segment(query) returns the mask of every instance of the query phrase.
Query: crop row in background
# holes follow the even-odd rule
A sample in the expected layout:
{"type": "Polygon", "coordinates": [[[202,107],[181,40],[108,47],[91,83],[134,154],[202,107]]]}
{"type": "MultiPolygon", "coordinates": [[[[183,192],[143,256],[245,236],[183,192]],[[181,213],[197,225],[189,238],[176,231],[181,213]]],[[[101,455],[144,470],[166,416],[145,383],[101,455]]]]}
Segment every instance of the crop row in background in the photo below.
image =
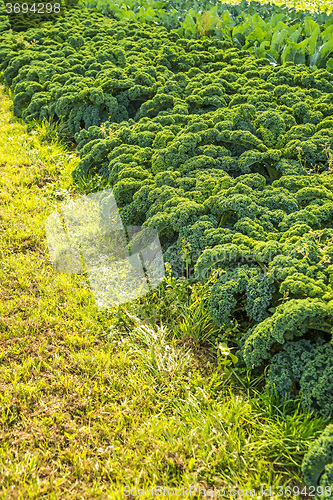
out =
{"type": "MultiPolygon", "coordinates": [[[[215,36],[222,40],[228,40],[237,47],[247,49],[255,54],[257,58],[266,57],[274,64],[292,61],[296,64],[306,64],[312,67],[326,67],[333,70],[333,41],[332,32],[333,28],[332,7],[329,2],[316,4],[317,12],[309,13],[314,4],[308,5],[308,11],[297,10],[289,4],[280,6],[256,2],[248,3],[244,0],[239,5],[217,2],[160,2],[151,0],[150,3],[131,0],[125,3],[114,3],[103,0],[90,2],[78,2],[77,7],[100,11],[106,16],[120,20],[136,21],[141,23],[162,26],[180,37],[200,39],[215,36]]],[[[0,1],[0,32],[5,31],[10,27],[15,30],[24,30],[62,14],[37,15],[31,12],[5,14],[4,1],[0,1]]],[[[57,5],[61,6],[61,12],[66,12],[70,7],[69,2],[62,0],[57,5]]],[[[25,5],[34,4],[32,0],[28,0],[25,5]]],[[[294,7],[304,7],[301,3],[294,7]]]]}

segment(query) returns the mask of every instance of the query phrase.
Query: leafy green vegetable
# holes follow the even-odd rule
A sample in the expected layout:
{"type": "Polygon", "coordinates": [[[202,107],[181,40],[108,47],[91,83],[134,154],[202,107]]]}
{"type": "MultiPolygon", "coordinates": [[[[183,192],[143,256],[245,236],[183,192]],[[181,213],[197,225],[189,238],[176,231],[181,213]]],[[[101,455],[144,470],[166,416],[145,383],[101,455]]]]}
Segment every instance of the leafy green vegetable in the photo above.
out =
{"type": "Polygon", "coordinates": [[[321,436],[311,445],[309,450],[303,460],[302,469],[306,483],[310,486],[314,486],[316,491],[315,500],[332,498],[333,478],[333,424],[329,424],[326,428],[321,436]]]}

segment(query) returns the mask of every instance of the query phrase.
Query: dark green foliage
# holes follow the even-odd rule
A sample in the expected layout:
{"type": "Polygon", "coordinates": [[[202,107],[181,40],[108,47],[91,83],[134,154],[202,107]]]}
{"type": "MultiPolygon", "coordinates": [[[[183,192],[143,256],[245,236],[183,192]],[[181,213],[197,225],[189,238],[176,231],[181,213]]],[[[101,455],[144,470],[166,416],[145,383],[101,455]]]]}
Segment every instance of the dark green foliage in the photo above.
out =
{"type": "Polygon", "coordinates": [[[330,335],[333,323],[333,301],[327,303],[319,299],[304,298],[306,299],[292,299],[278,306],[274,314],[257,325],[247,339],[243,349],[243,357],[248,367],[260,366],[264,360],[271,359],[271,354],[279,345],[284,343],[297,337],[302,337],[308,332],[312,330],[323,331],[330,335]]]}
{"type": "Polygon", "coordinates": [[[305,339],[294,342],[287,342],[281,351],[272,358],[268,376],[268,388],[272,393],[276,392],[282,399],[289,399],[296,395],[299,389],[302,400],[302,404],[304,411],[312,411],[319,414],[328,421],[333,417],[333,368],[332,364],[333,350],[333,345],[329,343],[324,343],[323,339],[319,337],[316,345],[305,339]]]}
{"type": "Polygon", "coordinates": [[[333,346],[330,342],[319,347],[314,351],[312,360],[306,365],[300,381],[300,388],[302,397],[302,401],[304,409],[309,411],[311,410],[323,416],[329,421],[333,419],[333,367],[332,363],[333,355],[333,346]]]}
{"type": "MultiPolygon", "coordinates": [[[[293,173],[301,174],[317,165],[322,170],[328,170],[327,158],[323,150],[322,143],[333,145],[328,120],[333,112],[327,105],[331,104],[333,74],[317,70],[322,88],[313,93],[307,79],[297,77],[301,72],[316,81],[316,72],[307,68],[270,66],[268,60],[255,58],[250,52],[225,47],[225,43],[215,38],[197,41],[180,38],[176,40],[163,28],[148,28],[137,23],[111,20],[97,14],[72,10],[61,22],[28,31],[19,44],[12,38],[10,50],[1,57],[0,68],[4,70],[5,83],[14,87],[15,97],[14,113],[26,119],[49,119],[66,121],[72,136],[84,129],[101,125],[116,124],[120,125],[118,138],[126,144],[152,148],[151,167],[154,174],[170,169],[178,169],[184,176],[195,169],[222,169],[233,176],[256,172],[272,179],[293,173]],[[223,62],[223,69],[216,70],[216,61],[223,62]],[[155,128],[149,131],[153,119],[155,128]]],[[[80,169],[85,176],[98,163],[86,154],[74,175],[79,175],[80,169]]]]}
{"type": "Polygon", "coordinates": [[[218,280],[213,286],[209,301],[209,308],[211,316],[218,325],[228,324],[231,311],[237,304],[237,295],[245,294],[246,305],[245,309],[249,317],[259,322],[267,317],[266,308],[269,304],[275,289],[274,285],[270,284],[264,275],[261,274],[261,269],[252,267],[250,270],[247,265],[235,270],[228,270],[218,280]]]}
{"type": "Polygon", "coordinates": [[[329,424],[320,437],[311,445],[309,450],[303,459],[302,470],[306,484],[316,488],[316,494],[313,498],[316,500],[331,499],[333,490],[333,424],[329,424]]]}

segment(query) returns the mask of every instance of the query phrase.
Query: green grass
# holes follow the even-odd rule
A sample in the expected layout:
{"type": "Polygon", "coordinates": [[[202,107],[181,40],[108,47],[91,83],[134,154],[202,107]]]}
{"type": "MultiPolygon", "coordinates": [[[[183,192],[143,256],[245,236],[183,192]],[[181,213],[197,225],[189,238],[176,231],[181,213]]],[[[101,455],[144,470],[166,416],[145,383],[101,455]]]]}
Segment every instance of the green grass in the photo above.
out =
{"type": "Polygon", "coordinates": [[[60,202],[76,197],[70,174],[78,161],[76,154],[58,141],[56,129],[47,125],[28,131],[27,126],[12,117],[10,98],[1,87],[0,104],[0,336],[1,353],[0,374],[0,499],[121,499],[125,485],[147,489],[159,485],[180,487],[184,486],[258,488],[266,484],[276,491],[280,484],[302,485],[300,465],[308,446],[324,430],[325,422],[300,412],[298,402],[292,407],[275,402],[262,392],[263,376],[253,380],[246,371],[225,369],[214,339],[224,339],[225,333],[214,325],[207,315],[206,300],[207,284],[190,288],[185,280],[168,277],[164,285],[149,295],[123,307],[101,311],[97,310],[86,275],[58,274],[49,263],[44,230],[45,220],[60,202]]]}

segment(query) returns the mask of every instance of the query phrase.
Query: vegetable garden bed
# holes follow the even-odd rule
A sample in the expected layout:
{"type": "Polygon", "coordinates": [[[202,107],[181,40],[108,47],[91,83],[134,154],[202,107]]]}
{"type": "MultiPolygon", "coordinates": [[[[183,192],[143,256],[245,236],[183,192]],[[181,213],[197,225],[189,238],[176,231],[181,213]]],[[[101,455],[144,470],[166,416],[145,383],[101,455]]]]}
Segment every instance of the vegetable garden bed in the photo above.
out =
{"type": "MultiPolygon", "coordinates": [[[[68,141],[74,141],[81,159],[72,174],[78,189],[96,191],[97,186],[112,187],[124,225],[148,225],[158,231],[165,259],[171,266],[174,278],[185,274],[191,284],[211,280],[207,303],[210,317],[221,330],[229,348],[237,349],[237,368],[249,369],[256,376],[267,370],[267,390],[290,402],[299,396],[304,412],[312,411],[329,423],[333,415],[332,327],[333,323],[333,124],[332,19],[328,19],[324,27],[305,17],[304,24],[295,38],[276,59],[286,63],[282,66],[264,50],[235,47],[233,38],[228,36],[197,39],[182,37],[180,32],[140,24],[130,20],[118,21],[86,10],[74,9],[61,20],[19,33],[4,31],[0,62],[4,82],[13,89],[14,114],[26,121],[47,121],[57,123],[68,141]],[[315,60],[315,49],[320,38],[321,46],[315,60]],[[296,37],[308,35],[301,41],[296,37]]],[[[333,483],[329,453],[316,477],[317,485],[333,483]]],[[[216,344],[218,339],[216,331],[209,340],[216,344]]]]}

